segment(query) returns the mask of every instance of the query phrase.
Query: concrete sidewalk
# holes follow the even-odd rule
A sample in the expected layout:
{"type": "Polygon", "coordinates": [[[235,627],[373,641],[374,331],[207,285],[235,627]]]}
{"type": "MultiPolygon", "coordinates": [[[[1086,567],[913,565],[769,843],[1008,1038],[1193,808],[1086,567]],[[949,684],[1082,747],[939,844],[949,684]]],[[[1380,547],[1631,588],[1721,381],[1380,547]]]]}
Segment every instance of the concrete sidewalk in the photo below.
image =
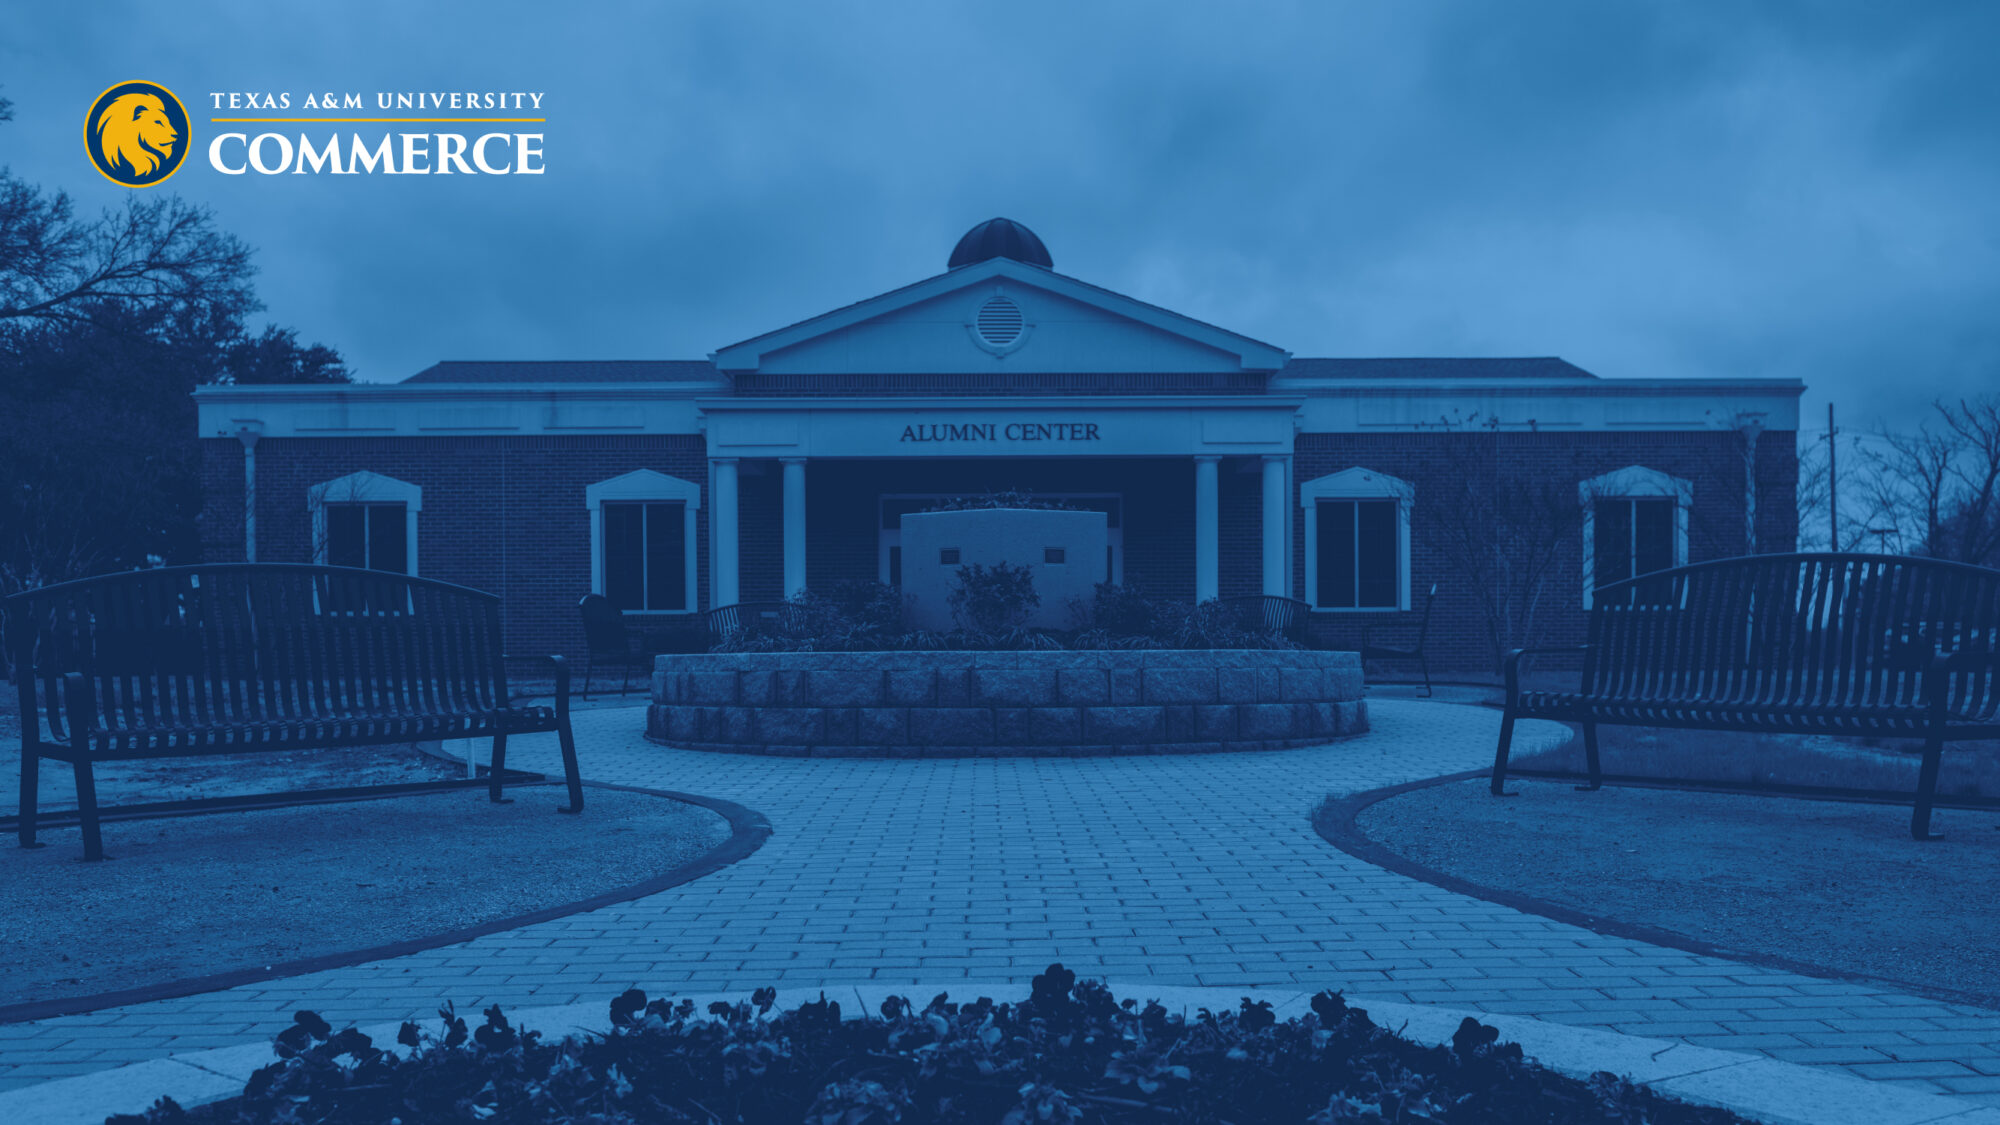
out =
{"type": "MultiPolygon", "coordinates": [[[[387,961],[208,994],[0,1028],[0,1089],[206,1048],[269,1040],[298,1008],[312,1008],[337,1025],[428,1018],[446,998],[461,1008],[599,1003],[635,983],[654,995],[868,982],[1025,981],[1055,959],[1083,974],[1139,984],[1342,989],[1360,998],[1476,1009],[1765,1055],[1932,1093],[1964,1094],[2000,1105],[2000,1014],[1850,983],[1820,980],[1595,934],[1393,875],[1334,850],[1312,832],[1308,814],[1322,797],[1474,768],[1489,760],[1499,716],[1488,708],[1373,698],[1370,736],[1314,749],[1256,754],[1083,759],[828,760],[724,756],[672,750],[645,742],[636,708],[581,711],[575,723],[587,778],[693,792],[741,803],[769,817],[774,837],[744,862],[647,899],[387,961]]],[[[509,761],[530,769],[554,768],[552,737],[512,742],[509,761]]],[[[1560,726],[1525,723],[1516,738],[1519,752],[1568,735],[1560,726]]]]}

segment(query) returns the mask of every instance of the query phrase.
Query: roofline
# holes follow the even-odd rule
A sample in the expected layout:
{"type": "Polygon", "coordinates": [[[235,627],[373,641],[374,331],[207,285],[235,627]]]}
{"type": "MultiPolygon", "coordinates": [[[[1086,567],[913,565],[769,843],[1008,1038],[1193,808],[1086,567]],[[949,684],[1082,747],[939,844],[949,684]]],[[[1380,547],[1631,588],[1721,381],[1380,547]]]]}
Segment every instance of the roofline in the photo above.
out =
{"type": "Polygon", "coordinates": [[[1779,395],[1802,396],[1807,386],[1797,378],[1610,378],[1492,377],[1481,379],[1433,379],[1414,377],[1382,378],[1337,378],[1285,376],[1281,371],[1267,384],[1275,389],[1300,390],[1338,390],[1366,394],[1394,393],[1403,394],[1512,394],[1549,391],[1588,396],[1609,396],[1651,394],[1686,395],[1710,394],[1779,395]]]}
{"type": "Polygon", "coordinates": [[[1254,417],[1294,414],[1303,433],[1357,433],[1433,429],[1456,407],[1509,429],[1694,431],[1714,428],[1744,414],[1762,413],[1772,429],[1797,429],[1800,383],[1796,380],[1648,380],[1346,381],[1323,387],[1280,386],[1249,394],[1101,394],[1047,397],[1006,394],[738,397],[723,383],[419,384],[205,387],[194,393],[200,437],[370,438],[391,436],[690,435],[702,433],[705,418],[961,415],[969,411],[1019,416],[1091,413],[1165,417],[1187,412],[1254,417]]]}
{"type": "MultiPolygon", "coordinates": [[[[1314,378],[1277,376],[1268,385],[1276,391],[1332,390],[1361,395],[1399,394],[1434,395],[1557,393],[1598,397],[1648,394],[1803,395],[1806,385],[1797,378],[1722,378],[1576,379],[1535,377],[1514,379],[1314,378]]],[[[207,385],[193,390],[196,399],[233,400],[333,400],[350,396],[422,398],[486,398],[568,396],[582,398],[709,398],[730,388],[729,381],[721,380],[585,382],[475,382],[207,385]]],[[[760,396],[754,399],[718,398],[717,404],[793,402],[814,404],[821,409],[841,409],[847,404],[906,404],[934,398],[958,402],[1021,402],[1020,396],[938,396],[918,395],[841,398],[822,396],[760,396]]],[[[1137,395],[1061,396],[1060,403],[1145,400],[1161,402],[1186,396],[1137,395]]],[[[1267,394],[1247,397],[1267,401],[1318,396],[1267,394]]],[[[1199,396],[1201,401],[1226,402],[1239,396],[1199,396]]]]}
{"type": "Polygon", "coordinates": [[[435,360],[422,371],[448,364],[481,364],[504,365],[529,364],[564,364],[568,363],[617,365],[638,364],[700,363],[706,361],[700,358],[682,357],[628,358],[622,359],[585,359],[547,357],[534,359],[490,358],[463,359],[459,358],[435,360]]]}
{"type": "Polygon", "coordinates": [[[1117,306],[1114,310],[1155,328],[1180,334],[1217,350],[1236,354],[1243,370],[1276,371],[1293,357],[1281,348],[1045,268],[1005,258],[993,258],[942,273],[721,348],[709,354],[708,359],[725,373],[756,370],[763,355],[860,322],[887,310],[906,306],[999,276],[1090,304],[1117,306]]]}
{"type": "Polygon", "coordinates": [[[578,397],[615,397],[621,395],[652,398],[685,398],[729,389],[727,380],[687,381],[545,382],[464,382],[315,384],[311,385],[213,385],[194,388],[193,394],[197,399],[278,400],[331,400],[351,395],[390,397],[491,397],[568,395],[578,397]]]}
{"type": "Polygon", "coordinates": [[[940,396],[936,395],[878,396],[850,398],[757,396],[751,398],[729,397],[697,399],[695,405],[705,413],[735,410],[796,410],[829,411],[899,409],[1035,409],[1058,411],[1095,407],[1130,407],[1140,405],[1169,409],[1200,408],[1231,409],[1279,408],[1294,411],[1306,403],[1306,396],[1261,394],[1243,395],[1077,395],[1036,401],[1019,396],[940,396]]]}

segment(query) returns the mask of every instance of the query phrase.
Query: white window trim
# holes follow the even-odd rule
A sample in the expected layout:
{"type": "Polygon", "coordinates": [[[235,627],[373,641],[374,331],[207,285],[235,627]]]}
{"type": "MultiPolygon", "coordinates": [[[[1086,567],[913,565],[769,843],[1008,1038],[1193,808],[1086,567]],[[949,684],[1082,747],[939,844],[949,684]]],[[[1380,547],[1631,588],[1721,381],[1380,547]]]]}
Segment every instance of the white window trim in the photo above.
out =
{"type": "Polygon", "coordinates": [[[678,502],[684,505],[684,536],[685,610],[626,610],[626,614],[667,615],[687,615],[699,612],[697,596],[698,577],[697,560],[696,514],[700,508],[702,486],[698,483],[646,469],[640,469],[586,486],[585,493],[590,523],[591,593],[604,594],[603,526],[602,507],[605,502],[678,502]]]}
{"type": "Polygon", "coordinates": [[[406,507],[406,574],[418,577],[418,526],[422,503],[422,489],[419,485],[363,470],[309,487],[307,499],[311,522],[313,563],[323,565],[327,562],[326,506],[330,503],[388,504],[401,503],[406,507]]]}
{"type": "Polygon", "coordinates": [[[1415,490],[1413,483],[1362,467],[1353,467],[1299,484],[1299,498],[1304,514],[1305,599],[1315,612],[1340,614],[1406,612],[1411,608],[1410,591],[1411,519],[1415,490]],[[1317,604],[1317,506],[1322,501],[1397,501],[1398,522],[1397,565],[1397,603],[1395,607],[1322,607],[1317,604]]]}
{"type": "Polygon", "coordinates": [[[1594,545],[1595,504],[1599,500],[1672,499],[1675,503],[1673,566],[1685,566],[1688,561],[1688,522],[1694,489],[1690,481],[1639,465],[1634,465],[1579,482],[1579,501],[1583,508],[1582,533],[1582,605],[1587,611],[1592,605],[1592,594],[1596,587],[1594,545]]]}

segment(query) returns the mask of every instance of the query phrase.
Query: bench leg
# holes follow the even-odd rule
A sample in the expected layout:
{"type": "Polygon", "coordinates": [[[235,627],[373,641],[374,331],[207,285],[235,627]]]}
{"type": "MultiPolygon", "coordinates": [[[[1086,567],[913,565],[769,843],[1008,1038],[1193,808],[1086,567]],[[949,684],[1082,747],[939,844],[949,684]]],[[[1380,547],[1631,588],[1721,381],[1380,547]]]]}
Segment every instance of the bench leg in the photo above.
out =
{"type": "Polygon", "coordinates": [[[1424,697],[1432,697],[1434,692],[1432,687],[1427,657],[1420,654],[1418,657],[1424,681],[1424,697]]]}
{"type": "Polygon", "coordinates": [[[558,732],[570,802],[569,806],[559,806],[557,811],[567,813],[581,813],[584,803],[578,761],[573,733],[566,715],[559,724],[558,732]]]}
{"type": "Polygon", "coordinates": [[[554,699],[555,727],[558,734],[570,800],[568,806],[558,806],[558,811],[568,813],[581,813],[583,806],[583,796],[574,738],[570,718],[570,690],[571,674],[566,660],[559,655],[551,655],[550,659],[556,671],[554,699]]]}
{"type": "Polygon", "coordinates": [[[1936,840],[1943,837],[1944,833],[1930,831],[1930,823],[1941,757],[1942,738],[1934,736],[1925,743],[1915,804],[1911,822],[1911,836],[1918,841],[1936,840]]]}
{"type": "Polygon", "coordinates": [[[581,694],[581,698],[588,699],[589,697],[592,673],[594,669],[594,654],[587,656],[586,667],[586,677],[581,694]]]}
{"type": "Polygon", "coordinates": [[[505,769],[507,734],[503,731],[494,736],[489,775],[489,800],[494,803],[511,803],[502,794],[502,776],[505,769]]]}
{"type": "Polygon", "coordinates": [[[23,848],[35,848],[43,846],[37,842],[38,771],[39,755],[30,747],[24,745],[22,753],[18,830],[19,845],[23,848]]]}
{"type": "Polygon", "coordinates": [[[1597,737],[1597,726],[1595,722],[1586,721],[1582,724],[1588,777],[1588,784],[1574,787],[1580,791],[1596,791],[1602,788],[1601,771],[1597,737]]]}
{"type": "Polygon", "coordinates": [[[103,852],[98,809],[92,763],[86,759],[80,758],[73,763],[79,809],[79,815],[85,848],[84,860],[89,861],[100,861],[106,858],[103,852]]]}
{"type": "Polygon", "coordinates": [[[1509,793],[1504,790],[1505,778],[1515,721],[1514,713],[1510,710],[1504,712],[1497,746],[1493,771],[1489,789],[1493,796],[1513,796],[1518,794],[1509,793]]]}

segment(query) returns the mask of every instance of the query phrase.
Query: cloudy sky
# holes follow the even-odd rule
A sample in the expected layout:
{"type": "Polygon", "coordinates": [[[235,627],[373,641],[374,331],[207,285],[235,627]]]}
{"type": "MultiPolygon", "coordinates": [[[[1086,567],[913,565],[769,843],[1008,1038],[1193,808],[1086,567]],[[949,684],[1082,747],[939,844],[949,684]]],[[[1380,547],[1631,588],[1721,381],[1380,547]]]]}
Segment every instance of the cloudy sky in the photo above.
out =
{"type": "Polygon", "coordinates": [[[0,93],[15,100],[16,121],[0,127],[0,164],[96,208],[122,198],[86,164],[80,124],[98,91],[129,77],[163,82],[189,103],[199,148],[165,188],[212,206],[224,227],[255,245],[269,317],[342,350],[364,380],[397,380],[441,358],[684,358],[940,271],[959,233],[994,214],[1021,219],[1045,239],[1060,271],[1309,355],[1560,355],[1606,377],[1793,376],[1807,381],[1809,419],[1836,400],[1846,425],[1914,418],[1929,398],[2000,385],[2000,66],[2000,6],[1989,2],[1347,3],[931,3],[19,4],[0,35],[0,93]],[[393,90],[546,91],[544,177],[222,176],[205,165],[211,93],[393,90]]]}

